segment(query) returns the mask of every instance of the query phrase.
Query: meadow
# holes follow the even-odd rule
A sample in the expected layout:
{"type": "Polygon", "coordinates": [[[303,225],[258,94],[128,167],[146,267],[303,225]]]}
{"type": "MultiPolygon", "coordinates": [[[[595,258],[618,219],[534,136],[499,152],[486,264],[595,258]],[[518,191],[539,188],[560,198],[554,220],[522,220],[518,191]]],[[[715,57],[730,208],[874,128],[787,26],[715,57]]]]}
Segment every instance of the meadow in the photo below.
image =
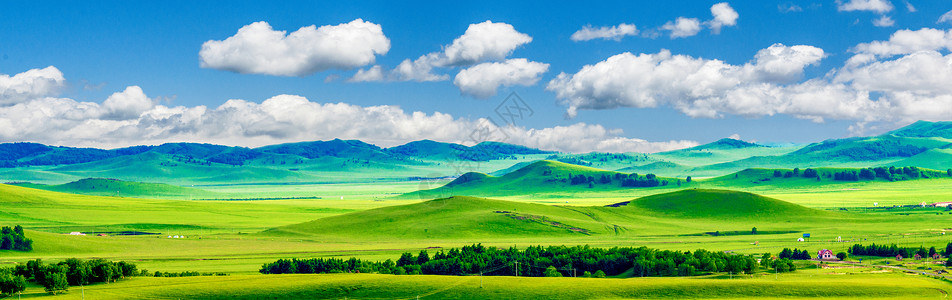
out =
{"type": "MultiPolygon", "coordinates": [[[[773,177],[773,171],[788,172],[792,169],[748,169],[715,177],[700,178],[656,177],[669,183],[658,187],[626,187],[616,180],[603,184],[571,184],[572,176],[612,177],[623,173],[553,161],[530,162],[519,159],[485,165],[494,175],[467,175],[462,177],[365,177],[323,182],[228,182],[206,181],[177,185],[98,179],[46,185],[30,184],[0,185],[0,224],[23,225],[35,245],[32,252],[0,251],[0,267],[39,258],[53,263],[72,257],[131,261],[146,270],[168,272],[225,272],[230,276],[173,278],[138,277],[115,283],[93,285],[55,297],[128,298],[342,298],[381,299],[404,298],[572,298],[616,299],[631,298],[806,298],[820,296],[831,298],[934,298],[949,292],[948,282],[867,265],[844,272],[808,268],[779,276],[763,270],[750,277],[729,279],[719,274],[685,278],[612,278],[608,279],[398,276],[376,274],[258,275],[259,266],[281,258],[350,257],[378,261],[397,258],[404,252],[432,251],[475,244],[501,248],[556,245],[589,245],[595,247],[641,247],[688,251],[700,249],[758,256],[788,248],[842,251],[855,243],[883,243],[911,247],[942,247],[952,241],[949,210],[915,206],[921,203],[947,201],[952,178],[944,176],[895,181],[881,180],[844,181],[773,177]],[[812,236],[805,241],[796,241],[808,232],[812,236]],[[66,235],[74,231],[88,235],[66,235]]],[[[40,286],[31,285],[24,297],[47,297],[40,286]]],[[[886,259],[870,259],[867,263],[885,264],[886,259]]],[[[841,167],[820,170],[831,172],[848,170],[841,167]]]]}

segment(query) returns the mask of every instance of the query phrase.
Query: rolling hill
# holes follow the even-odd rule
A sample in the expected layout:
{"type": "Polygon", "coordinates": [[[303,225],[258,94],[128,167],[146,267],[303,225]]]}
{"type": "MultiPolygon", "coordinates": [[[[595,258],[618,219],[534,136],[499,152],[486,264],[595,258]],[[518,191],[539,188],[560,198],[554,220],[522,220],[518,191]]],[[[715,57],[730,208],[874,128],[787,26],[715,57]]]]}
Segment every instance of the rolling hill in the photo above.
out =
{"type": "Polygon", "coordinates": [[[462,196],[455,196],[406,205],[380,208],[324,218],[308,222],[270,229],[261,234],[281,236],[318,236],[328,238],[360,237],[364,239],[458,239],[496,237],[505,238],[532,237],[580,237],[603,235],[642,235],[648,233],[694,234],[708,230],[741,229],[754,224],[785,233],[817,226],[825,226],[838,221],[864,221],[863,217],[836,212],[813,209],[775,199],[738,191],[690,189],[681,191],[648,196],[609,206],[558,206],[462,196]]]}
{"type": "Polygon", "coordinates": [[[221,196],[215,193],[193,188],[183,187],[159,183],[148,183],[123,181],[115,179],[97,178],[87,178],[76,181],[59,185],[51,185],[24,183],[19,183],[13,184],[20,186],[44,190],[57,192],[88,195],[105,196],[135,197],[142,198],[189,198],[189,197],[197,199],[206,198],[216,198],[221,196]]]}
{"type": "Polygon", "coordinates": [[[476,196],[483,197],[507,195],[526,195],[547,192],[565,191],[612,190],[632,188],[647,188],[677,184],[681,179],[657,177],[652,174],[642,174],[635,177],[630,174],[587,167],[547,160],[540,160],[498,177],[474,172],[467,173],[439,188],[408,193],[400,196],[402,198],[412,198],[431,199],[457,195],[476,196]]]}
{"type": "Polygon", "coordinates": [[[717,219],[730,220],[739,218],[765,220],[783,220],[794,216],[800,218],[822,216],[831,216],[831,212],[813,209],[787,202],[750,193],[726,190],[688,189],[674,192],[643,197],[632,201],[616,204],[615,206],[631,208],[646,214],[676,218],[684,218],[717,219]]]}

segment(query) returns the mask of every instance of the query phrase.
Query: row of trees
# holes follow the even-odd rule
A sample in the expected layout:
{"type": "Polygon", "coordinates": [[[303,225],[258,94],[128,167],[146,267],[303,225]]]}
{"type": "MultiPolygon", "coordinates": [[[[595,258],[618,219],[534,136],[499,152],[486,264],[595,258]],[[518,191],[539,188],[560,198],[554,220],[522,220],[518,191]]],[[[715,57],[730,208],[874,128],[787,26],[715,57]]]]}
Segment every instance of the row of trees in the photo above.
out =
{"type": "MultiPolygon", "coordinates": [[[[654,174],[647,174],[643,177],[636,173],[628,174],[616,173],[613,175],[604,174],[597,177],[589,175],[589,176],[580,174],[576,175],[568,174],[568,180],[571,185],[588,184],[590,188],[597,184],[610,184],[614,181],[620,181],[622,187],[649,187],[666,186],[670,183],[666,180],[661,180],[654,174]]],[[[544,171],[543,175],[548,175],[552,172],[546,173],[544,171]]]]}
{"type": "Polygon", "coordinates": [[[52,294],[67,291],[69,286],[80,286],[95,283],[106,283],[113,282],[126,277],[139,275],[135,264],[124,262],[112,262],[100,259],[86,261],[74,258],[70,258],[57,264],[45,264],[39,259],[29,261],[25,264],[20,264],[12,268],[0,269],[0,278],[6,277],[2,274],[8,274],[16,280],[24,282],[28,280],[43,286],[46,291],[52,294]]]}
{"type": "Polygon", "coordinates": [[[22,226],[17,225],[11,228],[7,226],[0,228],[0,250],[30,251],[33,249],[32,240],[25,237],[22,226]]]}
{"type": "MultiPolygon", "coordinates": [[[[848,249],[848,252],[853,255],[860,255],[886,257],[901,255],[904,257],[912,257],[917,254],[923,257],[931,257],[940,252],[934,247],[930,247],[928,250],[921,246],[918,248],[911,248],[899,247],[895,244],[889,245],[878,245],[874,243],[866,246],[859,244],[855,244],[848,249]]],[[[942,254],[949,257],[952,252],[952,243],[948,243],[945,250],[942,254]]]]}
{"type": "MultiPolygon", "coordinates": [[[[814,169],[808,168],[802,172],[802,178],[816,178],[825,177],[840,181],[874,180],[878,178],[884,179],[890,181],[895,181],[919,178],[926,178],[944,175],[941,172],[925,171],[914,166],[906,167],[890,167],[863,168],[856,170],[846,170],[834,172],[821,173],[814,169]]],[[[800,168],[795,168],[791,171],[784,172],[780,170],[775,170],[772,176],[786,178],[801,177],[800,168]]],[[[948,176],[952,176],[952,168],[944,172],[948,176]]]]}
{"type": "Polygon", "coordinates": [[[701,250],[684,252],[652,249],[646,247],[634,248],[630,247],[594,248],[587,246],[534,246],[521,250],[511,247],[507,249],[483,246],[479,244],[436,252],[432,257],[424,250],[417,255],[405,253],[396,261],[372,262],[351,258],[347,260],[334,258],[284,259],[262,265],[260,272],[266,274],[357,272],[366,273],[456,275],[479,274],[493,276],[527,276],[538,277],[555,275],[551,270],[565,276],[596,274],[617,275],[632,269],[634,276],[691,276],[702,273],[729,272],[738,274],[755,272],[759,266],[754,257],[701,250]]]}

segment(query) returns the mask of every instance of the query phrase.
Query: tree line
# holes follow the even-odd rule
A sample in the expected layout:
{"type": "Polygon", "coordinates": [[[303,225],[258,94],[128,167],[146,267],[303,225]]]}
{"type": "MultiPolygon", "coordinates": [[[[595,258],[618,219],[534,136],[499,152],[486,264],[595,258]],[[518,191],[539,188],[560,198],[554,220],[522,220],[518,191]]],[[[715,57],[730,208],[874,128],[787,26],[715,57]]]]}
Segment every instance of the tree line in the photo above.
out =
{"type": "Polygon", "coordinates": [[[22,226],[17,225],[13,227],[3,226],[0,230],[0,250],[30,251],[33,249],[32,240],[25,237],[22,226]]]}
{"type": "Polygon", "coordinates": [[[285,259],[263,265],[259,272],[264,274],[325,273],[359,273],[450,275],[480,274],[490,276],[528,276],[533,277],[554,276],[552,269],[564,276],[575,276],[588,274],[614,276],[630,270],[634,276],[645,277],[691,276],[701,274],[721,272],[738,274],[755,272],[759,266],[754,257],[707,251],[702,249],[691,252],[660,250],[643,247],[635,248],[631,247],[595,248],[587,246],[531,246],[523,250],[513,247],[507,248],[485,247],[480,244],[439,251],[431,256],[425,249],[416,254],[404,252],[397,261],[389,260],[381,262],[366,261],[355,258],[345,260],[337,258],[285,259]]]}
{"type": "MultiPolygon", "coordinates": [[[[829,178],[838,181],[849,181],[872,180],[879,178],[889,181],[897,181],[921,178],[930,178],[944,175],[952,177],[952,168],[944,172],[939,172],[927,170],[923,170],[915,166],[901,167],[887,167],[863,168],[856,170],[847,170],[828,172],[820,172],[809,167],[802,172],[802,178],[815,178],[819,181],[821,177],[829,178]]],[[[795,168],[791,171],[784,172],[780,170],[774,170],[773,177],[786,178],[801,177],[800,168],[795,168]]]]}
{"type": "Polygon", "coordinates": [[[222,273],[201,273],[193,271],[187,271],[178,273],[157,271],[152,273],[147,270],[138,270],[135,264],[123,261],[114,262],[103,259],[85,260],[74,258],[70,258],[55,264],[48,264],[39,259],[31,260],[26,263],[7,268],[0,268],[0,292],[6,295],[10,295],[24,291],[28,280],[44,287],[45,291],[51,294],[66,292],[70,286],[83,286],[98,283],[108,283],[135,276],[174,277],[199,276],[223,276],[228,274],[222,273]]]}
{"type": "MultiPolygon", "coordinates": [[[[854,244],[853,246],[849,247],[848,252],[852,255],[859,255],[885,257],[891,257],[899,255],[906,258],[913,257],[917,254],[924,258],[931,257],[939,252],[934,246],[929,248],[928,250],[921,246],[917,248],[898,247],[896,244],[886,245],[882,244],[878,245],[874,243],[869,245],[854,244]]],[[[944,256],[950,256],[952,253],[952,243],[947,243],[945,250],[941,254],[944,256]]]]}

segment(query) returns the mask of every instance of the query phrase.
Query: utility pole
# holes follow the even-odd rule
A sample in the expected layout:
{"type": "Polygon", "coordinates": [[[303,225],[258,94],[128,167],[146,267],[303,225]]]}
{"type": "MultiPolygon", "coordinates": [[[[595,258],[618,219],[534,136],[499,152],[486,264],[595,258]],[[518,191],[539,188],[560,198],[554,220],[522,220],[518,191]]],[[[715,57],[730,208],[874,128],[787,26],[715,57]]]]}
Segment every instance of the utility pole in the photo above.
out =
{"type": "Polygon", "coordinates": [[[576,269],[574,268],[572,269],[573,273],[573,277],[577,277],[576,274],[576,269]]]}
{"type": "Polygon", "coordinates": [[[483,286],[483,283],[482,272],[480,272],[480,287],[482,290],[483,286]]]}
{"type": "Polygon", "coordinates": [[[519,276],[518,273],[519,268],[518,267],[519,262],[517,261],[515,261],[515,276],[517,277],[519,276]]]}

